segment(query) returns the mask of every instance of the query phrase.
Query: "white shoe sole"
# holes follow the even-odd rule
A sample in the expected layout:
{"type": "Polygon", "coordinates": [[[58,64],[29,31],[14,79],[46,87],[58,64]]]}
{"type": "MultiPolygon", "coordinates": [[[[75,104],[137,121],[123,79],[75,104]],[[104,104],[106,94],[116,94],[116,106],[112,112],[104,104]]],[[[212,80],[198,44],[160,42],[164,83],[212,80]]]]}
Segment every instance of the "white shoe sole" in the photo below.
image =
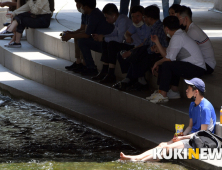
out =
{"type": "Polygon", "coordinates": [[[13,48],[21,48],[21,45],[16,45],[18,46],[6,46],[4,47],[13,48]]]}
{"type": "Polygon", "coordinates": [[[153,100],[151,100],[149,101],[155,104],[160,103],[165,103],[169,101],[170,100],[163,100],[159,101],[153,100]]]}

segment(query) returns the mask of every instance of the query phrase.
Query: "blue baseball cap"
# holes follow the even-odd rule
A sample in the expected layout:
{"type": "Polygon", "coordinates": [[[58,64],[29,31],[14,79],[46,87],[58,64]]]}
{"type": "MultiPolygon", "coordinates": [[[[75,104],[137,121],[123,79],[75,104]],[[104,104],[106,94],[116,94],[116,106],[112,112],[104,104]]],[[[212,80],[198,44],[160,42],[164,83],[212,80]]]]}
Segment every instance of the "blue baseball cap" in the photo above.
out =
{"type": "Polygon", "coordinates": [[[200,90],[200,91],[205,92],[205,84],[201,79],[197,78],[194,78],[190,80],[185,80],[186,83],[190,85],[193,85],[200,90]]]}

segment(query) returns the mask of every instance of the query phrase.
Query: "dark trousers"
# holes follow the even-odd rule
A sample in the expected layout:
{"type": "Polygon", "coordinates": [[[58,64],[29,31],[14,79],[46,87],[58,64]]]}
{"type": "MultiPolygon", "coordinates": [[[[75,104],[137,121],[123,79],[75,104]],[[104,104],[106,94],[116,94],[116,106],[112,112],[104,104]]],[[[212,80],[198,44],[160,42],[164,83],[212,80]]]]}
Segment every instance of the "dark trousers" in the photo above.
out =
{"type": "Polygon", "coordinates": [[[212,74],[214,71],[213,67],[212,69],[206,62],[206,67],[207,71],[206,69],[205,74],[212,74]]]}
{"type": "Polygon", "coordinates": [[[135,47],[132,45],[130,45],[113,41],[108,42],[108,43],[104,41],[103,44],[103,53],[102,51],[101,61],[105,63],[108,63],[116,65],[117,56],[120,51],[125,50],[127,51],[135,47]]]}
{"type": "Polygon", "coordinates": [[[87,68],[96,68],[95,63],[94,65],[94,61],[92,57],[91,50],[102,53],[103,49],[102,51],[102,42],[94,41],[94,40],[91,36],[90,38],[86,38],[78,39],[78,44],[83,56],[87,68]]]}
{"type": "MultiPolygon", "coordinates": [[[[128,15],[129,4],[130,0],[121,0],[120,3],[120,14],[123,14],[128,15]]],[[[130,9],[135,6],[140,5],[140,0],[131,0],[131,8],[130,9]]],[[[131,18],[130,14],[129,13],[129,18],[131,18]]]]}
{"type": "Polygon", "coordinates": [[[17,30],[15,30],[19,33],[23,33],[23,32],[26,27],[35,28],[48,28],[50,26],[51,14],[34,15],[28,12],[24,12],[26,13],[22,13],[14,17],[14,21],[15,19],[18,23],[17,30]]]}
{"type": "Polygon", "coordinates": [[[187,79],[191,79],[195,77],[202,77],[200,76],[204,75],[205,69],[202,68],[192,64],[188,62],[176,61],[166,61],[168,62],[164,62],[161,66],[159,66],[158,74],[159,72],[158,77],[157,83],[159,86],[159,90],[161,90],[166,92],[170,91],[169,90],[170,85],[177,86],[179,86],[180,77],[186,78],[187,79]]]}
{"type": "Polygon", "coordinates": [[[139,58],[141,59],[137,62],[132,62],[130,65],[130,67],[127,74],[127,78],[133,79],[145,76],[145,74],[148,70],[152,70],[151,69],[155,63],[156,62],[162,59],[161,55],[159,54],[153,53],[155,54],[148,54],[147,50],[142,54],[140,54],[145,56],[139,58]]]}

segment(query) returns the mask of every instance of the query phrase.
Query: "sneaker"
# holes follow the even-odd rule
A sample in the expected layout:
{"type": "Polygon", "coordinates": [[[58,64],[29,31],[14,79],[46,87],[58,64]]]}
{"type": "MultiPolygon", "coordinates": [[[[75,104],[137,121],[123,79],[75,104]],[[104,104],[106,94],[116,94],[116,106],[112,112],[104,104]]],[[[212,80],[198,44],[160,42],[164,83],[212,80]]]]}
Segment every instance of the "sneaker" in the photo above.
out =
{"type": "Polygon", "coordinates": [[[21,48],[21,43],[17,43],[13,42],[13,43],[3,45],[6,47],[13,48],[21,48]]]}
{"type": "Polygon", "coordinates": [[[157,91],[154,91],[153,95],[152,93],[150,97],[146,97],[147,100],[151,100],[154,99],[157,94],[159,94],[159,90],[155,90],[157,91]]]}
{"type": "Polygon", "coordinates": [[[156,94],[154,98],[151,100],[150,101],[150,102],[155,103],[164,103],[169,101],[168,97],[163,97],[163,95],[159,93],[157,94],[156,94]]]}
{"type": "Polygon", "coordinates": [[[177,99],[181,98],[180,93],[179,92],[175,92],[170,89],[168,93],[167,91],[167,97],[170,99],[177,99]]]}
{"type": "Polygon", "coordinates": [[[9,35],[9,37],[14,35],[13,32],[10,32],[6,30],[7,31],[3,31],[0,33],[0,37],[8,37],[9,35]]]}

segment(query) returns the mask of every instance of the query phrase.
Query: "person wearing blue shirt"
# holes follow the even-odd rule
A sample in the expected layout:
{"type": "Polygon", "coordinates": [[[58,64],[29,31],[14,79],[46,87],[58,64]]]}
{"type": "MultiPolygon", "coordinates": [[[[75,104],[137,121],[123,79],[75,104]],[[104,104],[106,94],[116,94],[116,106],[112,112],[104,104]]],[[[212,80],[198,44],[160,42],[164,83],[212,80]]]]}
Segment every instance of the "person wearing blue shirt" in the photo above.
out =
{"type": "Polygon", "coordinates": [[[102,11],[108,23],[114,24],[116,26],[115,27],[112,33],[107,35],[99,34],[101,35],[95,34],[93,35],[94,41],[98,41],[103,43],[103,50],[101,58],[101,60],[103,63],[103,67],[100,73],[92,78],[93,80],[97,80],[101,83],[113,83],[116,81],[116,77],[114,73],[115,72],[115,68],[117,57],[117,53],[121,51],[122,50],[129,50],[135,47],[134,46],[133,44],[129,44],[123,43],[125,31],[126,32],[132,24],[132,22],[126,15],[120,14],[119,14],[117,6],[115,4],[109,3],[110,4],[106,4],[102,11]]]}
{"type": "Polygon", "coordinates": [[[160,54],[159,53],[155,53],[152,49],[155,45],[156,44],[151,41],[151,35],[156,35],[159,37],[161,45],[165,47],[169,46],[166,40],[166,36],[164,31],[162,22],[160,20],[160,10],[156,5],[152,5],[147,7],[146,7],[144,11],[144,20],[147,26],[148,24],[150,28],[150,32],[148,35],[149,37],[145,40],[143,44],[145,46],[141,47],[138,47],[141,49],[134,49],[138,51],[136,51],[129,51],[121,57],[125,58],[129,58],[132,53],[133,52],[136,57],[136,54],[140,55],[139,56],[137,60],[137,62],[131,62],[130,69],[129,67],[128,72],[126,78],[114,85],[112,86],[115,88],[121,90],[127,90],[125,89],[134,90],[140,90],[144,89],[147,85],[147,83],[144,77],[146,71],[150,69],[154,63],[162,58],[160,54]]]}
{"type": "MultiPolygon", "coordinates": [[[[168,149],[179,148],[193,148],[189,145],[189,141],[193,134],[201,130],[209,130],[213,133],[214,133],[216,122],[216,116],[214,108],[210,102],[206,99],[204,98],[205,88],[205,84],[201,79],[197,78],[194,78],[190,80],[185,80],[185,81],[188,86],[186,92],[187,97],[192,100],[189,110],[189,117],[190,115],[189,125],[183,133],[184,136],[179,136],[174,138],[168,142],[163,142],[158,145],[157,148],[164,148],[168,149]]],[[[121,160],[142,161],[152,161],[153,151],[152,149],[151,149],[141,154],[133,156],[129,155],[125,155],[125,154],[121,152],[120,154],[120,158],[121,160]]]]}
{"type": "Polygon", "coordinates": [[[96,0],[76,0],[80,5],[80,12],[86,15],[87,15],[87,22],[86,20],[87,26],[85,32],[80,34],[66,34],[61,38],[65,41],[67,41],[72,38],[78,38],[78,44],[83,56],[86,66],[79,70],[78,71],[83,75],[94,75],[98,73],[97,68],[94,62],[92,57],[91,50],[102,53],[102,42],[95,41],[92,37],[93,34],[101,34],[105,35],[109,34],[114,30],[114,26],[113,24],[109,24],[106,20],[103,13],[97,8],[96,7],[96,0]]]}

